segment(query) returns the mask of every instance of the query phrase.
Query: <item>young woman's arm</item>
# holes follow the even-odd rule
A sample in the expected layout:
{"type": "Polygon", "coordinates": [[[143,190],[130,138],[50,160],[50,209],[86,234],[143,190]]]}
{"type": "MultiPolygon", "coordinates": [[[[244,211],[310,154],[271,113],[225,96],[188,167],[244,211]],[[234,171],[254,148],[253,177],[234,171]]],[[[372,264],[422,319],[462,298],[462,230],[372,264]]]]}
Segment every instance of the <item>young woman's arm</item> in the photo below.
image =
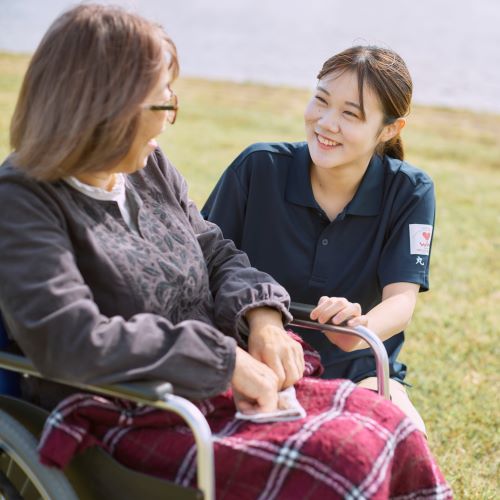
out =
{"type": "MultiPolygon", "coordinates": [[[[383,289],[382,302],[369,311],[366,315],[368,321],[367,326],[376,333],[383,340],[387,339],[403,330],[407,327],[411,320],[416,303],[420,285],[412,283],[401,282],[387,285],[383,289]]],[[[357,326],[359,320],[355,318],[349,322],[349,326],[357,326]]]]}
{"type": "MultiPolygon", "coordinates": [[[[311,318],[323,324],[330,322],[336,326],[346,321],[349,327],[362,326],[368,327],[384,341],[403,330],[407,327],[411,320],[416,303],[419,288],[418,284],[404,282],[388,284],[383,289],[381,302],[367,313],[362,315],[359,304],[349,302],[346,298],[328,297],[322,297],[318,305],[311,313],[311,318]]],[[[346,352],[366,348],[366,343],[353,336],[324,332],[330,341],[346,352]]]]}

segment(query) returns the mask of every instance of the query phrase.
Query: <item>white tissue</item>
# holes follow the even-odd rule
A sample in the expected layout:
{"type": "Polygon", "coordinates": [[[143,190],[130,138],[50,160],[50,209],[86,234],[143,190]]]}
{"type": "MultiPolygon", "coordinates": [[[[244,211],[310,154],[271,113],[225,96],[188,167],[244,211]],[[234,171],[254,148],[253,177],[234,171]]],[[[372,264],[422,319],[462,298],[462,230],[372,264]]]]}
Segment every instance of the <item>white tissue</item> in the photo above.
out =
{"type": "Polygon", "coordinates": [[[249,414],[245,414],[238,411],[235,416],[238,419],[246,420],[258,423],[280,422],[300,419],[306,417],[306,412],[298,400],[296,396],[295,388],[292,386],[278,393],[278,407],[282,409],[272,412],[249,414]]]}

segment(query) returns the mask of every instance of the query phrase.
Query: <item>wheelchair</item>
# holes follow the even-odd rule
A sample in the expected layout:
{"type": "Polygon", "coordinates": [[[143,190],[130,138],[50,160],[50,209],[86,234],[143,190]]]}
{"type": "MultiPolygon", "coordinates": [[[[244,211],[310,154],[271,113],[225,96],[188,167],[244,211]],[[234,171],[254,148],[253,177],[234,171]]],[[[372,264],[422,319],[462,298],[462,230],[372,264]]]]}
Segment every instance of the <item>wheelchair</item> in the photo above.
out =
{"type": "MultiPolygon", "coordinates": [[[[19,383],[20,377],[43,377],[26,357],[6,351],[7,335],[0,316],[0,500],[36,499],[53,500],[97,500],[146,498],[150,500],[173,498],[181,500],[196,499],[213,500],[215,495],[214,453],[210,428],[205,418],[197,407],[186,399],[175,395],[175,389],[167,382],[141,381],[98,386],[48,379],[84,391],[128,400],[160,409],[174,412],[183,418],[193,433],[197,449],[197,487],[186,487],[130,469],[120,464],[103,450],[97,447],[90,448],[73,459],[63,471],[40,464],[38,457],[37,446],[48,412],[20,398],[19,383]]],[[[389,399],[389,367],[387,353],[383,344],[377,336],[367,328],[361,327],[350,328],[343,326],[321,325],[308,319],[312,306],[293,303],[290,309],[294,319],[291,325],[316,331],[326,330],[359,337],[366,341],[375,356],[379,395],[389,399]]]]}

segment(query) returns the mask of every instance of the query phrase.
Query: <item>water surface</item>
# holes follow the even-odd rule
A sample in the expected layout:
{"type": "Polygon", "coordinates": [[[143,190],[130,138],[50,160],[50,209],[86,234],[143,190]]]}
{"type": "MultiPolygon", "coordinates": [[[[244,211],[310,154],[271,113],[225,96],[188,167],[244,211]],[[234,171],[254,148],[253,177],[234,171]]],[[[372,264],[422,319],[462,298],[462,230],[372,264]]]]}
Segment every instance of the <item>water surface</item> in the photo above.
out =
{"type": "MultiPolygon", "coordinates": [[[[355,43],[372,43],[390,47],[400,53],[407,62],[414,80],[416,102],[500,112],[500,2],[496,0],[476,0],[472,2],[461,2],[457,0],[299,0],[147,0],[123,1],[106,2],[121,4],[162,23],[178,45],[183,75],[305,87],[313,87],[318,70],[327,57],[355,43]]],[[[63,9],[77,3],[66,0],[0,0],[0,50],[32,52],[50,23],[63,9]]]]}

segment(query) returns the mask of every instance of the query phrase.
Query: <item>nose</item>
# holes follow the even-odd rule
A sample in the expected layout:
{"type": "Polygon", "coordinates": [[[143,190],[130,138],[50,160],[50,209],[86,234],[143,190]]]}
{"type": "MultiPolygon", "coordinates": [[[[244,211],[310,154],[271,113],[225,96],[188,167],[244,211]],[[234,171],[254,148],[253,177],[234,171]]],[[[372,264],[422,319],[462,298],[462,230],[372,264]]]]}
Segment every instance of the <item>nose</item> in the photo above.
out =
{"type": "Polygon", "coordinates": [[[323,128],[323,129],[333,133],[338,133],[340,130],[339,120],[337,114],[335,110],[330,110],[322,114],[322,115],[318,121],[318,125],[323,128]]]}

